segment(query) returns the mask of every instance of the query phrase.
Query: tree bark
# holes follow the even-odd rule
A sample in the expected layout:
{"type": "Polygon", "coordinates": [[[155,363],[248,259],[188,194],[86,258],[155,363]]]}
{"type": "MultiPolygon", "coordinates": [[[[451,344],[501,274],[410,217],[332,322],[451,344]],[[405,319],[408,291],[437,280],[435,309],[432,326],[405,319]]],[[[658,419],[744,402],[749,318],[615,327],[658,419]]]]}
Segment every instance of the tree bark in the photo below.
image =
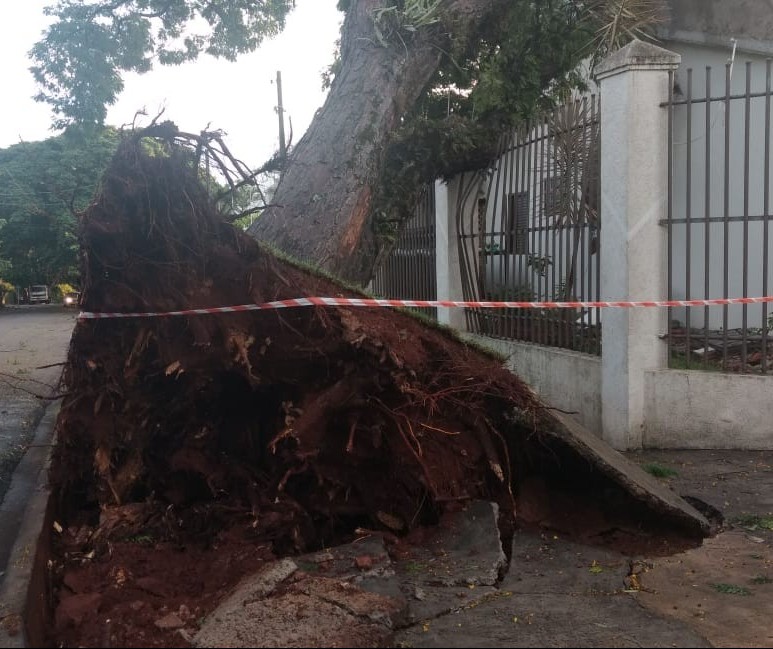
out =
{"type": "Polygon", "coordinates": [[[324,106],[318,111],[307,132],[293,151],[270,208],[251,226],[249,233],[256,238],[271,243],[294,257],[309,261],[347,280],[364,285],[371,279],[379,248],[379,242],[373,227],[372,198],[379,172],[380,154],[391,133],[431,80],[441,61],[442,52],[439,45],[450,38],[476,38],[477,26],[510,0],[444,0],[441,7],[441,23],[420,30],[402,41],[395,34],[386,45],[377,38],[373,21],[374,11],[388,5],[384,0],[353,0],[343,26],[340,68],[324,106]]]}

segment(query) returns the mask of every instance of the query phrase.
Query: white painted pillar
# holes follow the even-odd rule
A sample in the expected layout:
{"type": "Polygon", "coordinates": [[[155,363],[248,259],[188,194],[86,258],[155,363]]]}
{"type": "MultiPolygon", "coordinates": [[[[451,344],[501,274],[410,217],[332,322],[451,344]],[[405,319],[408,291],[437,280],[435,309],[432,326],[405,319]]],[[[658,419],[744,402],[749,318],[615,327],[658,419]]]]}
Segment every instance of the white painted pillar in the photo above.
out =
{"type": "MultiPolygon", "coordinates": [[[[448,182],[435,180],[436,242],[436,268],[438,300],[464,300],[463,294],[456,218],[457,196],[461,177],[457,177],[448,182]]],[[[463,309],[438,308],[438,322],[462,331],[466,331],[466,322],[463,309]]]]}
{"type": "MultiPolygon", "coordinates": [[[[636,40],[604,60],[596,71],[601,85],[601,224],[601,300],[665,300],[667,288],[666,230],[658,222],[666,217],[667,201],[668,144],[667,109],[660,106],[669,96],[669,71],[678,68],[680,55],[648,43],[636,40]]],[[[667,310],[653,309],[605,309],[602,316],[602,432],[604,440],[619,450],[641,448],[644,414],[644,372],[648,370],[667,367],[667,347],[659,337],[667,328],[667,310]]]]}

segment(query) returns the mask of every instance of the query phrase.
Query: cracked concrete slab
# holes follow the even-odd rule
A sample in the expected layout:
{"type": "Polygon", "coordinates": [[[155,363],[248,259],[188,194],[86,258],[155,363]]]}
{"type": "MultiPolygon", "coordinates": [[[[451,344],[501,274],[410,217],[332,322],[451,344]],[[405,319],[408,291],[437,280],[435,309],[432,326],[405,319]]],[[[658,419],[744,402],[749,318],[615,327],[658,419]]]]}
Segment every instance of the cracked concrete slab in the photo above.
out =
{"type": "Polygon", "coordinates": [[[347,582],[325,577],[312,577],[305,575],[274,595],[254,601],[239,601],[230,599],[210,615],[193,640],[196,647],[269,647],[386,646],[390,644],[392,633],[390,614],[401,605],[390,598],[365,591],[347,582]]]}
{"type": "Polygon", "coordinates": [[[437,527],[417,545],[401,546],[398,560],[391,559],[381,535],[371,534],[348,544],[295,558],[274,562],[256,574],[247,578],[208,617],[194,639],[194,645],[204,647],[312,646],[384,646],[392,642],[394,630],[415,620],[435,617],[461,607],[473,607],[499,594],[495,585],[506,562],[497,527],[498,508],[494,503],[474,502],[461,511],[445,516],[437,527]]]}
{"type": "Polygon", "coordinates": [[[194,639],[194,645],[202,647],[286,647],[309,646],[386,646],[390,643],[395,626],[405,618],[406,602],[401,596],[392,565],[381,537],[371,536],[350,544],[292,559],[273,562],[258,573],[243,580],[236,590],[209,615],[194,639]]]}
{"type": "Polygon", "coordinates": [[[399,632],[395,638],[397,646],[410,647],[598,647],[710,647],[709,643],[682,624],[671,620],[665,620],[645,610],[630,595],[596,596],[584,596],[555,594],[539,595],[517,594],[502,590],[498,597],[493,597],[475,606],[399,632]]]}
{"type": "Polygon", "coordinates": [[[629,572],[630,558],[611,549],[584,545],[569,541],[549,532],[535,532],[519,530],[514,534],[511,568],[500,584],[500,589],[523,594],[552,594],[585,595],[612,594],[621,592],[626,588],[625,579],[629,572]]]}
{"type": "Polygon", "coordinates": [[[520,530],[514,536],[510,570],[496,589],[476,601],[398,632],[395,639],[398,646],[423,647],[632,647],[711,646],[703,637],[678,620],[666,619],[646,610],[631,594],[625,592],[625,578],[629,571],[629,558],[612,550],[590,547],[571,542],[552,534],[520,530]]]}
{"type": "Polygon", "coordinates": [[[464,510],[446,515],[435,529],[422,542],[407,549],[395,563],[395,570],[399,579],[402,592],[408,602],[408,615],[411,622],[433,618],[465,606],[470,606],[496,593],[495,585],[506,565],[506,557],[503,551],[497,524],[498,508],[495,503],[477,501],[469,504],[464,510]]]}
{"type": "Polygon", "coordinates": [[[548,433],[564,444],[580,457],[587,459],[590,466],[623,487],[625,491],[652,510],[659,513],[684,531],[699,538],[709,534],[711,526],[708,520],[686,501],[645,471],[596,437],[570,417],[559,413],[554,413],[555,428],[548,433]]]}

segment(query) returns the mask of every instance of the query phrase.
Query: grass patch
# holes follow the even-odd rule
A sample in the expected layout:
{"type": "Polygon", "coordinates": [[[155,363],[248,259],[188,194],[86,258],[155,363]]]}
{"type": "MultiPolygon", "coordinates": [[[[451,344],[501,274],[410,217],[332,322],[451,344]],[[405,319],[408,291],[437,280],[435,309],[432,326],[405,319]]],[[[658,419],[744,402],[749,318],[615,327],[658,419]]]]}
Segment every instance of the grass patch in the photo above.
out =
{"type": "Polygon", "coordinates": [[[670,478],[678,475],[678,471],[664,465],[654,462],[642,465],[643,470],[657,478],[670,478]]]}
{"type": "Polygon", "coordinates": [[[773,531],[773,516],[764,516],[752,514],[744,514],[733,520],[734,524],[752,531],[759,530],[764,530],[773,531]]]}
{"type": "Polygon", "coordinates": [[[693,370],[713,372],[722,372],[722,360],[710,360],[707,362],[701,358],[692,358],[688,361],[687,357],[681,353],[677,355],[672,355],[669,360],[669,369],[686,370],[693,370]]]}
{"type": "Polygon", "coordinates": [[[773,579],[765,575],[758,575],[750,580],[752,584],[759,585],[768,584],[773,583],[773,579]]]}
{"type": "Polygon", "coordinates": [[[724,583],[716,583],[711,585],[718,593],[726,594],[744,596],[749,596],[752,594],[750,590],[742,586],[724,583]]]}
{"type": "Polygon", "coordinates": [[[414,574],[425,572],[427,568],[425,564],[414,561],[411,561],[405,564],[404,568],[407,573],[414,574]]]}

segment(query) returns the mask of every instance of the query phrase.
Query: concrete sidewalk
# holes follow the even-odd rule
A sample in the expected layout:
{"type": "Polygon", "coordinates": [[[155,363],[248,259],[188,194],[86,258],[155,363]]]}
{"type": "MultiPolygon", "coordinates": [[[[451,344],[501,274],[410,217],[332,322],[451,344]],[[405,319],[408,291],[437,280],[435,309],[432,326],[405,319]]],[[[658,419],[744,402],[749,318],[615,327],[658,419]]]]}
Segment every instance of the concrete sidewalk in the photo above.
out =
{"type": "Polygon", "coordinates": [[[32,442],[13,474],[10,486],[0,507],[0,519],[4,523],[0,527],[0,560],[4,568],[0,584],[0,647],[25,647],[22,618],[27,606],[35,555],[41,535],[47,532],[43,527],[49,495],[47,470],[51,453],[54,427],[59,410],[59,401],[47,406],[35,430],[32,442]]]}
{"type": "Polygon", "coordinates": [[[45,466],[49,456],[51,440],[60,402],[47,399],[57,389],[77,313],[56,305],[0,308],[0,621],[2,646],[16,646],[21,640],[20,635],[3,637],[3,633],[12,632],[19,626],[19,613],[23,608],[29,581],[31,561],[41,529],[47,499],[45,466]]]}
{"type": "MultiPolygon", "coordinates": [[[[250,578],[197,628],[183,629],[191,643],[203,646],[275,646],[329,646],[345,639],[413,647],[612,646],[620,647],[773,646],[773,528],[773,461],[773,453],[729,451],[651,451],[629,454],[628,458],[665,477],[660,481],[677,494],[690,497],[711,516],[723,515],[722,531],[699,548],[677,555],[659,558],[640,557],[576,543],[548,531],[515,533],[509,570],[501,577],[503,563],[494,509],[482,502],[449,517],[418,546],[397,557],[389,556],[379,537],[305,557],[284,560],[250,578]],[[244,635],[252,624],[244,616],[261,621],[259,633],[244,635]],[[290,621],[285,604],[298,614],[290,621]]],[[[10,495],[15,502],[25,494],[33,496],[12,551],[8,574],[0,589],[0,646],[24,647],[21,620],[34,550],[41,531],[47,497],[44,467],[57,408],[51,406],[38,426],[33,446],[18,469],[10,495]]]]}

